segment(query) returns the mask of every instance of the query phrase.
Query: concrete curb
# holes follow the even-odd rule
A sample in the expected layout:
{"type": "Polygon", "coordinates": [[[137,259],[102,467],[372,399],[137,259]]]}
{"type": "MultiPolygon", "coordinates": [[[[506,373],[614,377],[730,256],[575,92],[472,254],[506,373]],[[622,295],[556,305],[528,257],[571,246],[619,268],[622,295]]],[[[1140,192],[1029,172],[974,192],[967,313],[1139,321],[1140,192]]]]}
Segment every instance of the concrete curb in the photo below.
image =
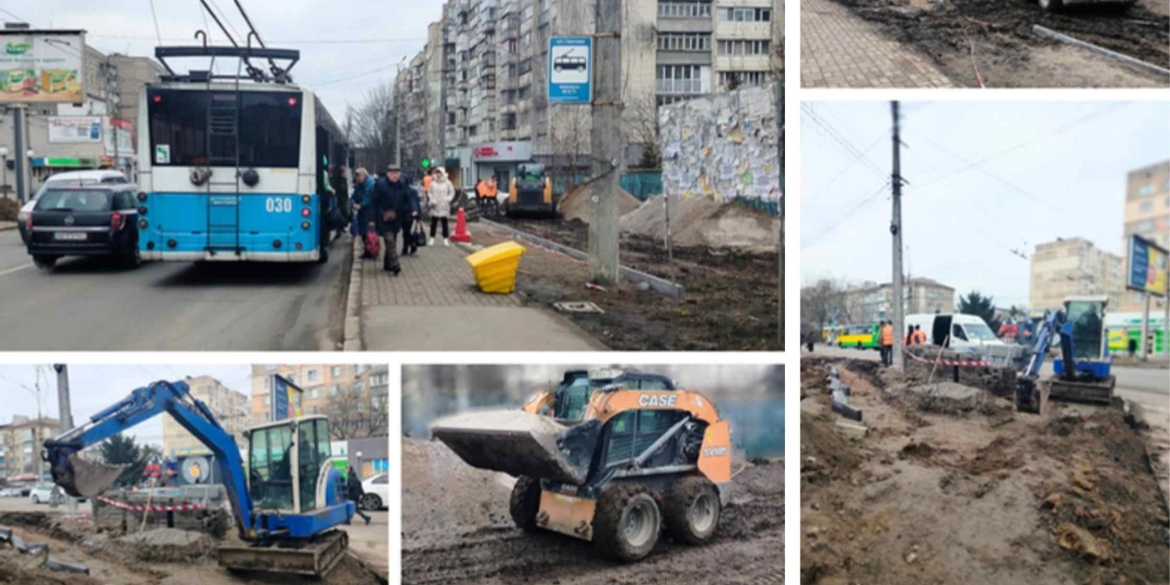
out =
{"type": "MultiPolygon", "coordinates": [[[[619,271],[626,281],[633,284],[646,283],[650,289],[663,295],[681,301],[685,298],[685,289],[682,285],[624,266],[619,266],[619,271]]],[[[528,233],[485,219],[481,219],[480,223],[507,233],[533,244],[568,256],[580,261],[587,261],[588,257],[586,253],[528,233]]]]}
{"type": "Polygon", "coordinates": [[[1039,35],[1065,43],[1132,66],[1141,69],[1158,74],[1164,77],[1170,77],[1170,70],[1161,67],[1124,54],[1113,51],[1097,45],[1092,44],[1039,25],[1033,25],[1033,32],[1039,35]]]}
{"type": "Polygon", "coordinates": [[[360,238],[354,238],[351,253],[351,272],[344,319],[343,351],[362,351],[361,324],[362,270],[362,264],[361,255],[364,251],[363,244],[360,238]]]}

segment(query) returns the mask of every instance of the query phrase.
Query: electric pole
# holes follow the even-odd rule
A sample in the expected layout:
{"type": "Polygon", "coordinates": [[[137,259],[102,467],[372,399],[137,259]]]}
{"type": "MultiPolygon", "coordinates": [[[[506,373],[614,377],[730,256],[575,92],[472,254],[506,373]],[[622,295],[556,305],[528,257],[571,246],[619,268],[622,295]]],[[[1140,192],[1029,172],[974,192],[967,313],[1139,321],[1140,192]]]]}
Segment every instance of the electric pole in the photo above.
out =
{"type": "Polygon", "coordinates": [[[783,352],[785,345],[784,339],[785,321],[785,273],[784,269],[785,259],[785,189],[784,156],[785,146],[784,125],[783,80],[776,75],[775,88],[776,114],[777,118],[778,168],[780,183],[780,198],[779,202],[780,222],[778,261],[779,274],[778,323],[779,350],[783,352]]]}
{"type": "Polygon", "coordinates": [[[892,282],[893,316],[893,367],[897,370],[903,369],[904,363],[903,350],[904,324],[903,274],[902,263],[903,241],[901,210],[900,142],[899,103],[895,100],[891,103],[893,122],[893,137],[892,141],[893,155],[892,188],[892,218],[890,226],[893,250],[893,278],[892,282]]]}
{"type": "MultiPolygon", "coordinates": [[[[53,368],[57,375],[57,386],[60,433],[64,434],[73,428],[67,364],[53,364],[53,368]]],[[[77,499],[66,495],[65,498],[68,515],[77,515],[78,505],[77,499]]]]}
{"type": "Polygon", "coordinates": [[[13,104],[8,107],[13,110],[14,121],[13,126],[14,134],[16,189],[17,200],[23,204],[31,194],[29,190],[28,175],[29,171],[27,167],[29,160],[25,138],[26,134],[26,104],[13,104]]]}
{"type": "Polygon", "coordinates": [[[594,36],[595,56],[593,83],[591,154],[593,180],[590,187],[591,218],[589,224],[588,262],[591,281],[602,286],[615,286],[620,282],[619,263],[619,214],[618,197],[621,171],[624,167],[624,134],[621,122],[621,62],[622,0],[597,0],[595,12],[596,32],[594,36]]]}

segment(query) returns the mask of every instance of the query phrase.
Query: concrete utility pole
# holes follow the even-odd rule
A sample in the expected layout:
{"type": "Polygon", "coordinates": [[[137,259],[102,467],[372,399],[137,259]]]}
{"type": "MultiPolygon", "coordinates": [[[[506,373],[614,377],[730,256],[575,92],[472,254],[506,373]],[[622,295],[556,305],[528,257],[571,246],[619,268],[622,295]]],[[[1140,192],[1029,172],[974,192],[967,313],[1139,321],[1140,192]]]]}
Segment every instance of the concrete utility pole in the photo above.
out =
{"type": "Polygon", "coordinates": [[[890,226],[893,244],[893,278],[892,282],[893,314],[893,368],[900,370],[904,367],[903,347],[904,327],[903,271],[902,264],[903,241],[901,210],[900,142],[899,102],[895,101],[891,103],[893,123],[893,137],[892,141],[893,153],[892,188],[892,218],[890,226]]]}
{"type": "Polygon", "coordinates": [[[779,208],[781,221],[780,229],[778,261],[779,277],[778,331],[779,345],[779,350],[783,352],[785,345],[784,337],[785,325],[785,239],[785,193],[784,154],[785,150],[784,119],[783,80],[777,77],[775,83],[777,126],[778,157],[780,185],[780,193],[779,208]]]}
{"type": "Polygon", "coordinates": [[[615,286],[620,282],[619,263],[619,210],[618,199],[621,171],[624,166],[624,133],[621,121],[621,62],[622,0],[597,0],[595,16],[596,32],[594,36],[595,58],[593,82],[594,92],[592,107],[592,174],[594,178],[590,188],[591,218],[589,224],[588,263],[592,282],[604,286],[615,286]]]}
{"type": "MultiPolygon", "coordinates": [[[[59,413],[60,433],[63,434],[73,428],[68,373],[67,364],[56,364],[52,366],[57,375],[58,407],[59,413]]],[[[66,495],[65,497],[68,515],[76,515],[78,511],[78,504],[77,499],[66,495]]]]}
{"type": "Polygon", "coordinates": [[[26,191],[29,187],[26,176],[26,165],[28,165],[27,149],[25,143],[25,104],[16,104],[9,107],[13,110],[14,122],[14,137],[16,188],[17,200],[24,203],[31,194],[26,191]]]}
{"type": "Polygon", "coordinates": [[[1139,360],[1142,362],[1148,362],[1148,357],[1153,351],[1153,345],[1151,342],[1149,325],[1150,315],[1151,299],[1152,295],[1148,292],[1142,292],[1143,299],[1142,304],[1141,342],[1139,346],[1141,350],[1141,354],[1139,360]]]}

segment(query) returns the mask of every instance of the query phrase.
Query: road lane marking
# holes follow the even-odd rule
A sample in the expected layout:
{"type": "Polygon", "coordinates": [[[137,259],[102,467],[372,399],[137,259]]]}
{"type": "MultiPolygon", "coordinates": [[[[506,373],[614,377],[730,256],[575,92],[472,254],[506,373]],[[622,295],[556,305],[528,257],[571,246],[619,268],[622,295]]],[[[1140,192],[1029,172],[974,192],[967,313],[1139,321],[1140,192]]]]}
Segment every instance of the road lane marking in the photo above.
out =
{"type": "Polygon", "coordinates": [[[34,266],[33,263],[28,264],[9,269],[8,270],[0,271],[0,276],[2,276],[16,272],[34,266]]]}

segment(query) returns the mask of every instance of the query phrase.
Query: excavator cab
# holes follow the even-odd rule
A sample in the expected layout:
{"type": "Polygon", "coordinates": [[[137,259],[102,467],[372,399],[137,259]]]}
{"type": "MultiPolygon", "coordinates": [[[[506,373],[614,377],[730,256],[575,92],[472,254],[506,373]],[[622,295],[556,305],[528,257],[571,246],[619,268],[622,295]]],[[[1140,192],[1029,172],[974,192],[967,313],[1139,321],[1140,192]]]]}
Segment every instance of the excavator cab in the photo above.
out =
{"type": "MultiPolygon", "coordinates": [[[[328,421],[323,417],[306,417],[299,419],[280,421],[253,428],[249,433],[248,457],[249,491],[257,508],[292,513],[311,513],[328,502],[318,502],[318,482],[324,479],[323,467],[331,457],[328,421]]],[[[329,493],[344,494],[343,482],[333,486],[329,493]]],[[[341,481],[339,474],[333,481],[341,481]]]]}

